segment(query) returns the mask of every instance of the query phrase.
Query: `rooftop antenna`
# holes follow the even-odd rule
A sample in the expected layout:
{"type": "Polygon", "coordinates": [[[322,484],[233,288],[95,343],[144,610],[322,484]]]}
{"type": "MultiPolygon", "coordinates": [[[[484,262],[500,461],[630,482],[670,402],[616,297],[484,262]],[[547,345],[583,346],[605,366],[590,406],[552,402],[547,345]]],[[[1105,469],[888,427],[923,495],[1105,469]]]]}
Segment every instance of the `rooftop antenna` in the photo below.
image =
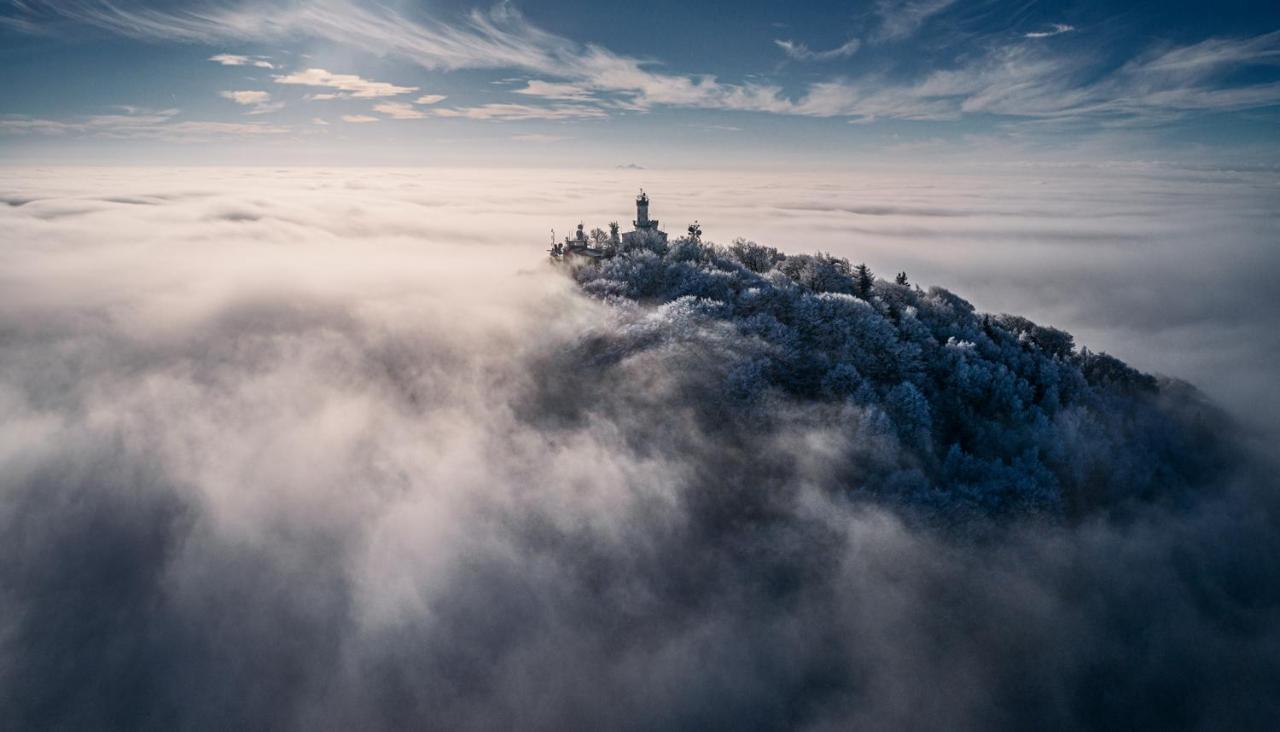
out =
{"type": "Polygon", "coordinates": [[[565,254],[565,247],[556,241],[554,228],[551,231],[551,247],[548,251],[553,260],[561,260],[565,254]]]}

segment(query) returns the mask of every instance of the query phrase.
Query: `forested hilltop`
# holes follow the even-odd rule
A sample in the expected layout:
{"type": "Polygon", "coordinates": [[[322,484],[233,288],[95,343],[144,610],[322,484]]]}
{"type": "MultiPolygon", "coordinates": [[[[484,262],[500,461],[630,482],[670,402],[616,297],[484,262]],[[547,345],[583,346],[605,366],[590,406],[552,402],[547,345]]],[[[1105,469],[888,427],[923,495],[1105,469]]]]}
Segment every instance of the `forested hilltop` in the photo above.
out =
{"type": "MultiPolygon", "coordinates": [[[[918,288],[902,273],[890,281],[873,275],[867,268],[827,254],[791,255],[741,239],[726,248],[687,237],[662,248],[639,248],[569,269],[585,292],[616,305],[624,326],[591,335],[558,371],[573,378],[543,386],[568,407],[561,414],[609,414],[614,422],[650,433],[652,421],[628,419],[640,409],[667,409],[701,440],[718,446],[740,470],[796,478],[807,448],[821,452],[824,464],[816,481],[848,495],[985,516],[1033,513],[1070,516],[1121,503],[1183,497],[1225,468],[1231,459],[1214,434],[1226,421],[1188,385],[1139,372],[1114,357],[1076,346],[1070,334],[1014,315],[979,314],[970,303],[941,287],[918,288]]],[[[664,435],[628,434],[633,439],[667,440],[664,435]]]]}

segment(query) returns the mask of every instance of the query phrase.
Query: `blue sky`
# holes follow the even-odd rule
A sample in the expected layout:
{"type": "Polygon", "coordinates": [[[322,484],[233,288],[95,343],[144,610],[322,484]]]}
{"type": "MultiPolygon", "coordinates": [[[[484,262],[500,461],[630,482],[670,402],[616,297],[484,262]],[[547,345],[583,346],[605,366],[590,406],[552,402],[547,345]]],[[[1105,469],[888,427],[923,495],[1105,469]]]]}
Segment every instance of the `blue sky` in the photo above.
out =
{"type": "Polygon", "coordinates": [[[844,165],[861,163],[1155,160],[1271,165],[1280,161],[1280,5],[1260,2],[1132,3],[927,0],[852,2],[527,2],[476,5],[464,2],[317,0],[89,1],[2,0],[0,9],[0,83],[7,90],[0,111],[0,160],[31,162],[351,163],[597,165],[844,165]]]}

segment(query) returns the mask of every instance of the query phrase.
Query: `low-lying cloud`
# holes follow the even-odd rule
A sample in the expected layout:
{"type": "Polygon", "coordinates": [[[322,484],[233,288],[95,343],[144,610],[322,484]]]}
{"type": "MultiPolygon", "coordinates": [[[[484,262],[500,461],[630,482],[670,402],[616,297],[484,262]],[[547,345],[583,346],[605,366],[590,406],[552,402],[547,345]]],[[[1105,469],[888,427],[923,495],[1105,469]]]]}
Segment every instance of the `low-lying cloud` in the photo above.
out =
{"type": "MultiPolygon", "coordinates": [[[[1219,240],[1245,253],[1259,222],[1247,212],[1273,194],[1235,182],[1158,182],[1159,194],[1108,195],[1107,183],[1046,181],[1043,192],[989,178],[983,191],[901,179],[859,189],[855,180],[791,178],[783,205],[775,176],[738,176],[731,192],[710,173],[680,177],[690,189],[659,194],[661,176],[648,171],[567,172],[54,170],[7,173],[3,181],[0,332],[0,643],[0,715],[13,727],[541,728],[632,727],[1258,727],[1272,720],[1280,636],[1275,493],[1246,446],[1224,429],[1214,438],[1243,457],[1172,500],[1130,500],[1068,520],[1027,517],[955,529],[844,488],[846,479],[884,445],[867,423],[800,398],[778,404],[760,430],[716,428],[696,413],[723,386],[717,354],[752,347],[689,310],[609,304],[545,265],[537,232],[548,220],[625,217],[628,189],[644,175],[667,228],[699,211],[712,239],[741,234],[794,251],[825,248],[837,238],[885,274],[904,267],[922,284],[981,283],[983,277],[1031,280],[1031,250],[1043,270],[1069,258],[1131,264],[1118,246],[1035,240],[986,248],[929,238],[862,246],[869,237],[839,233],[852,217],[901,226],[912,214],[821,211],[834,199],[958,212],[913,220],[920,226],[1016,227],[1047,217],[1162,238],[1148,206],[1199,201],[1203,215],[1238,214],[1219,240]]],[[[1107,292],[1084,265],[1062,272],[1084,298],[1107,292]]],[[[1159,307],[1098,322],[1098,328],[1139,328],[1159,307]]],[[[1023,291],[1008,285],[971,295],[983,307],[1023,291]]],[[[1168,265],[1128,273],[1177,283],[1168,265]]],[[[1173,245],[1184,267],[1203,265],[1189,246],[1173,245]]],[[[1201,266],[1201,283],[1223,275],[1201,266]]]]}

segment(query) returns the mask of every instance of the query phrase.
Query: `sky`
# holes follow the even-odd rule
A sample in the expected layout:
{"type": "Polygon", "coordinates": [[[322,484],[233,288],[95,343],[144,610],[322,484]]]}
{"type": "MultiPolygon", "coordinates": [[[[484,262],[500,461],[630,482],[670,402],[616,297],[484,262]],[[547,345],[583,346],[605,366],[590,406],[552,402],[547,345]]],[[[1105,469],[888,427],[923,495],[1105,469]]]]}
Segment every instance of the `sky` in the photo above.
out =
{"type": "Polygon", "coordinates": [[[1181,3],[1030,2],[934,0],[790,3],[669,1],[576,3],[354,2],[347,0],[118,0],[114,2],[7,0],[0,4],[0,161],[32,163],[204,163],[720,167],[983,164],[1014,161],[1173,161],[1192,165],[1274,167],[1280,159],[1280,6],[1263,2],[1181,3]]]}

